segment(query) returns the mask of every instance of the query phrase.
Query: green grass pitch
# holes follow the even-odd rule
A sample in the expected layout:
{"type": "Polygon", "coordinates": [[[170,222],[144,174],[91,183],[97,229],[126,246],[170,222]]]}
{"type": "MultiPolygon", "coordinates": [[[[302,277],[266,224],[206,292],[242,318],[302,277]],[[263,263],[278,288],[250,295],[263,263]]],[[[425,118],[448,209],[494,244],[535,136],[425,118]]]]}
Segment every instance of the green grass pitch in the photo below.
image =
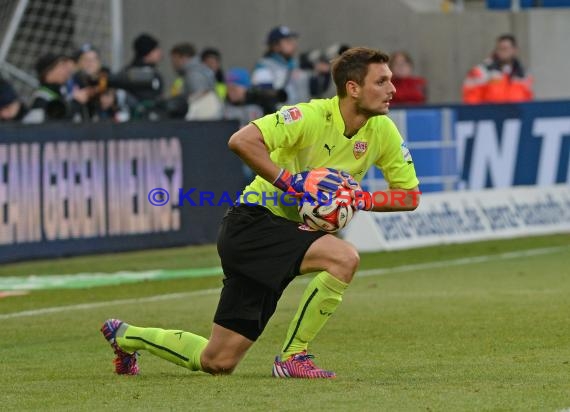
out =
{"type": "MultiPolygon", "coordinates": [[[[337,380],[278,380],[270,377],[273,356],[279,351],[289,321],[293,315],[305,283],[298,280],[286,291],[268,328],[232,376],[217,377],[191,372],[144,353],[140,356],[141,375],[136,377],[114,376],[111,351],[98,330],[107,317],[118,317],[136,325],[186,329],[208,336],[218,294],[187,294],[168,300],[148,300],[108,303],[113,300],[138,298],[220,287],[220,278],[173,280],[79,290],[37,291],[29,295],[0,299],[0,410],[82,410],[289,411],[559,411],[570,407],[570,235],[558,235],[362,255],[362,271],[419,264],[415,269],[388,271],[381,275],[357,276],[345,296],[344,301],[311,347],[319,366],[337,371],[337,380]],[[7,314],[69,305],[65,311],[13,317],[7,314]],[[549,252],[533,254],[520,251],[560,247],[549,252]],[[456,259],[490,255],[494,258],[460,261],[456,259]],[[426,262],[439,262],[453,260],[455,264],[421,265],[426,262]]],[[[3,265],[0,276],[14,275],[201,267],[219,264],[214,247],[203,246],[3,265]]]]}

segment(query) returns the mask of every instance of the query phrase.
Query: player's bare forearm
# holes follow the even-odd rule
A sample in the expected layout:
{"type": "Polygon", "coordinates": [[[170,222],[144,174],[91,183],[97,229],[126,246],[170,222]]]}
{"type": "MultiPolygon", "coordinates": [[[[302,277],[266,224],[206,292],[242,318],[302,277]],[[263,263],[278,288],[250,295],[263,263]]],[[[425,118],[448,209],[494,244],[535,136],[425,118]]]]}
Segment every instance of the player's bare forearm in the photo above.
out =
{"type": "Polygon", "coordinates": [[[271,160],[266,146],[265,145],[262,134],[254,124],[249,124],[232,135],[228,143],[229,148],[239,156],[254,172],[268,181],[273,182],[280,172],[280,168],[271,160]]]}
{"type": "Polygon", "coordinates": [[[418,187],[410,190],[402,189],[389,189],[382,192],[376,192],[372,193],[373,197],[373,207],[370,211],[377,212],[387,212],[410,211],[415,210],[419,205],[421,192],[420,192],[418,187]]]}

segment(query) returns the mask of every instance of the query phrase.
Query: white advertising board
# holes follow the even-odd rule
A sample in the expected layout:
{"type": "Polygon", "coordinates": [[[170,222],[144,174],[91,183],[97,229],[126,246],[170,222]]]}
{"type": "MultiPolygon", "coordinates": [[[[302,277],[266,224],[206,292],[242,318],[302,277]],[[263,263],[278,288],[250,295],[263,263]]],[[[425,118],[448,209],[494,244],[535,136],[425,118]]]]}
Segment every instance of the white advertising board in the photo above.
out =
{"type": "Polygon", "coordinates": [[[419,207],[414,212],[381,213],[358,212],[344,233],[344,239],[355,245],[359,251],[372,251],[404,249],[424,246],[536,235],[562,233],[568,233],[570,243],[570,185],[563,184],[549,187],[518,187],[477,191],[464,191],[426,194],[422,196],[419,207]]]}

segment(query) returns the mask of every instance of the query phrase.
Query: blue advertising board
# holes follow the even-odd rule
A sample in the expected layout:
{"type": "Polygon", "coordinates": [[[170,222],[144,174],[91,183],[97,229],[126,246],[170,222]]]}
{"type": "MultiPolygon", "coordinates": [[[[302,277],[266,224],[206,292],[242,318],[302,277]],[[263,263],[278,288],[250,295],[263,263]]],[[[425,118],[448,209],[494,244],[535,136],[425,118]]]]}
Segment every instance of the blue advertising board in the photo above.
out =
{"type": "Polygon", "coordinates": [[[569,170],[570,136],[570,102],[565,101],[502,105],[456,106],[457,120],[455,126],[455,138],[457,145],[458,169],[460,176],[459,188],[472,189],[526,185],[546,186],[561,183],[570,182],[569,170]]]}
{"type": "MultiPolygon", "coordinates": [[[[430,192],[528,185],[547,186],[562,183],[570,183],[569,155],[570,151],[570,101],[553,101],[516,104],[430,107],[396,110],[389,114],[397,125],[411,152],[422,192],[430,192]]],[[[369,190],[385,189],[386,185],[379,170],[372,170],[363,178],[363,187],[369,190]]]]}

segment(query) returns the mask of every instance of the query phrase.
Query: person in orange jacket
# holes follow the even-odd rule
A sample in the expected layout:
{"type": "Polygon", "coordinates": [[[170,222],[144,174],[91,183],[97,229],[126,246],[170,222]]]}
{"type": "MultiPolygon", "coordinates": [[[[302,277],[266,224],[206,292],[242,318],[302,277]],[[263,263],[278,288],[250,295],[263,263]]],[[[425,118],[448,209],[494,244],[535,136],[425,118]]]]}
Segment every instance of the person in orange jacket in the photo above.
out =
{"type": "Polygon", "coordinates": [[[492,56],[470,70],[463,84],[463,102],[469,104],[496,103],[521,102],[533,100],[532,77],[528,75],[517,57],[518,51],[516,39],[512,34],[505,34],[497,37],[495,49],[492,56]]]}

